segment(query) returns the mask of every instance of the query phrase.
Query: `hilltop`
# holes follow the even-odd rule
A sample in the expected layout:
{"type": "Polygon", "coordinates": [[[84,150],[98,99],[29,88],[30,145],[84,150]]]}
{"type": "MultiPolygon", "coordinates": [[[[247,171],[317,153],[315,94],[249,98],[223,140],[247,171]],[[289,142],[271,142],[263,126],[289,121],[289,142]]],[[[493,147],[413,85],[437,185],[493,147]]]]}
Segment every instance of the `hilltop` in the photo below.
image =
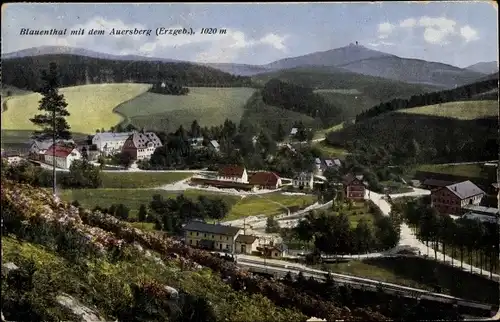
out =
{"type": "Polygon", "coordinates": [[[170,79],[184,86],[225,87],[242,87],[251,85],[250,78],[241,76],[235,76],[210,67],[202,66],[190,63],[180,62],[142,61],[133,60],[133,61],[105,59],[69,54],[61,54],[57,55],[41,55],[6,59],[2,59],[2,82],[22,89],[37,90],[40,85],[40,71],[48,68],[50,62],[56,62],[60,72],[61,87],[89,84],[112,83],[150,83],[170,79]]]}
{"type": "Polygon", "coordinates": [[[472,71],[479,72],[485,74],[487,74],[498,73],[499,69],[497,61],[492,61],[490,62],[480,62],[467,67],[465,68],[472,71]]]}

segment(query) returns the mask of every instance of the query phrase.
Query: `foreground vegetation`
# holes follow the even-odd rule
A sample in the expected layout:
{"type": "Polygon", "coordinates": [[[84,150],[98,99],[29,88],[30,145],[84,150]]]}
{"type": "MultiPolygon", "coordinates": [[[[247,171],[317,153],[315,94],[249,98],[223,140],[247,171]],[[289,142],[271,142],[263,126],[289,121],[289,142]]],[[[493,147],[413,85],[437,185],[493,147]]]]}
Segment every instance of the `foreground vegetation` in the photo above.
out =
{"type": "MultiPolygon", "coordinates": [[[[71,114],[67,119],[72,131],[81,133],[94,134],[96,129],[107,129],[121,122],[121,117],[112,111],[116,106],[137,96],[147,91],[150,85],[146,84],[98,84],[96,85],[86,85],[62,88],[59,90],[65,97],[68,104],[67,110],[71,114]]],[[[2,119],[1,124],[2,130],[32,130],[36,128],[29,120],[36,114],[41,95],[36,93],[13,97],[6,102],[7,109],[2,115],[2,119]]]]}
{"type": "Polygon", "coordinates": [[[201,126],[214,126],[222,124],[228,119],[237,123],[239,122],[244,112],[243,107],[255,90],[251,88],[221,88],[199,87],[190,87],[188,95],[165,95],[153,93],[147,93],[116,107],[115,111],[125,117],[129,123],[138,128],[145,128],[158,131],[173,132],[182,125],[187,128],[190,126],[193,120],[198,120],[201,126]]]}

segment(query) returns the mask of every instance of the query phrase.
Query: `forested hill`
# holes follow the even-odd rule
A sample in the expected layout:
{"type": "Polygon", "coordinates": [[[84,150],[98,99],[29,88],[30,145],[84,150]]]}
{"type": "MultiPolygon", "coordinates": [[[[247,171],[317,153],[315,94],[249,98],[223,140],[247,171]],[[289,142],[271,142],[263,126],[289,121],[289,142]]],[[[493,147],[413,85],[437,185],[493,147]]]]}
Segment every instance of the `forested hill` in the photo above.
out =
{"type": "Polygon", "coordinates": [[[251,78],[242,76],[235,76],[209,67],[188,63],[181,63],[150,61],[121,61],[95,58],[83,56],[62,54],[60,55],[46,55],[7,59],[2,60],[2,78],[3,84],[11,85],[22,89],[37,90],[40,85],[40,71],[47,68],[51,62],[56,62],[59,68],[61,84],[62,87],[89,84],[135,82],[138,83],[155,83],[160,75],[164,79],[177,83],[183,86],[212,87],[244,87],[251,86],[251,78]]]}
{"type": "Polygon", "coordinates": [[[271,105],[307,115],[313,118],[321,120],[324,126],[330,126],[339,122],[339,118],[341,111],[339,108],[334,106],[319,94],[314,93],[312,88],[304,87],[282,81],[278,79],[272,79],[267,82],[262,90],[262,97],[265,104],[271,105]]]}
{"type": "Polygon", "coordinates": [[[359,114],[356,118],[356,122],[377,116],[387,112],[392,111],[416,107],[438,104],[442,103],[475,99],[479,100],[482,99],[498,99],[498,87],[499,85],[498,72],[495,79],[493,78],[470,84],[459,87],[453,89],[415,95],[414,95],[407,99],[403,99],[397,98],[390,101],[379,104],[359,114]],[[490,91],[489,95],[482,97],[478,94],[486,93],[490,91]]]}

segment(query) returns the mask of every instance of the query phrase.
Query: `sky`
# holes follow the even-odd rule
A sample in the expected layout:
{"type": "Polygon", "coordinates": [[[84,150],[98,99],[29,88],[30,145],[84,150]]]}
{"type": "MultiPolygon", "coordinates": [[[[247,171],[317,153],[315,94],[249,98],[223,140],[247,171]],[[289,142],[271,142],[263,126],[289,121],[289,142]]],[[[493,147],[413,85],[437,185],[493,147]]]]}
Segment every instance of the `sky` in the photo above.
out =
{"type": "Polygon", "coordinates": [[[7,4],[2,7],[2,53],[46,45],[71,46],[109,54],[136,55],[201,62],[222,63],[266,64],[279,59],[342,47],[356,41],[368,48],[408,58],[414,58],[446,63],[463,68],[481,61],[498,61],[498,11],[494,2],[483,1],[440,2],[423,3],[399,2],[361,3],[258,3],[122,4],[7,4]],[[29,28],[33,30],[62,29],[75,30],[84,27],[86,34],[81,36],[40,36],[20,35],[21,28],[29,28]],[[156,29],[162,27],[166,29],[179,28],[193,28],[195,35],[156,35],[156,29]],[[130,29],[145,30],[151,29],[151,35],[109,35],[113,28],[117,30],[130,29]],[[199,33],[202,28],[226,29],[226,34],[208,35],[199,33]],[[105,29],[106,35],[88,35],[88,29],[105,29]]]}

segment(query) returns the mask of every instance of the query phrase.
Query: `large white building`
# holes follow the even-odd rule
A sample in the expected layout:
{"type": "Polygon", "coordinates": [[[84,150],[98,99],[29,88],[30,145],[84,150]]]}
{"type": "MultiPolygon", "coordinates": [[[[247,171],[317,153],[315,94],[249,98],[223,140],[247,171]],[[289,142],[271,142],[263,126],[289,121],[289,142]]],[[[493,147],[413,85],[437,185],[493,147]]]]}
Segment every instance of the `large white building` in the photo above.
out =
{"type": "Polygon", "coordinates": [[[114,154],[121,152],[126,140],[135,132],[124,132],[120,133],[106,132],[101,133],[96,133],[92,140],[92,144],[96,146],[99,151],[106,156],[114,154]]]}
{"type": "Polygon", "coordinates": [[[314,181],[314,174],[309,172],[301,172],[293,178],[292,183],[293,187],[296,188],[306,188],[313,189],[314,181]]]}
{"type": "Polygon", "coordinates": [[[74,160],[79,160],[82,158],[81,154],[74,145],[61,143],[58,143],[48,148],[44,156],[45,163],[50,164],[48,165],[53,165],[55,159],[55,164],[57,168],[69,169],[71,165],[74,160]]]}

